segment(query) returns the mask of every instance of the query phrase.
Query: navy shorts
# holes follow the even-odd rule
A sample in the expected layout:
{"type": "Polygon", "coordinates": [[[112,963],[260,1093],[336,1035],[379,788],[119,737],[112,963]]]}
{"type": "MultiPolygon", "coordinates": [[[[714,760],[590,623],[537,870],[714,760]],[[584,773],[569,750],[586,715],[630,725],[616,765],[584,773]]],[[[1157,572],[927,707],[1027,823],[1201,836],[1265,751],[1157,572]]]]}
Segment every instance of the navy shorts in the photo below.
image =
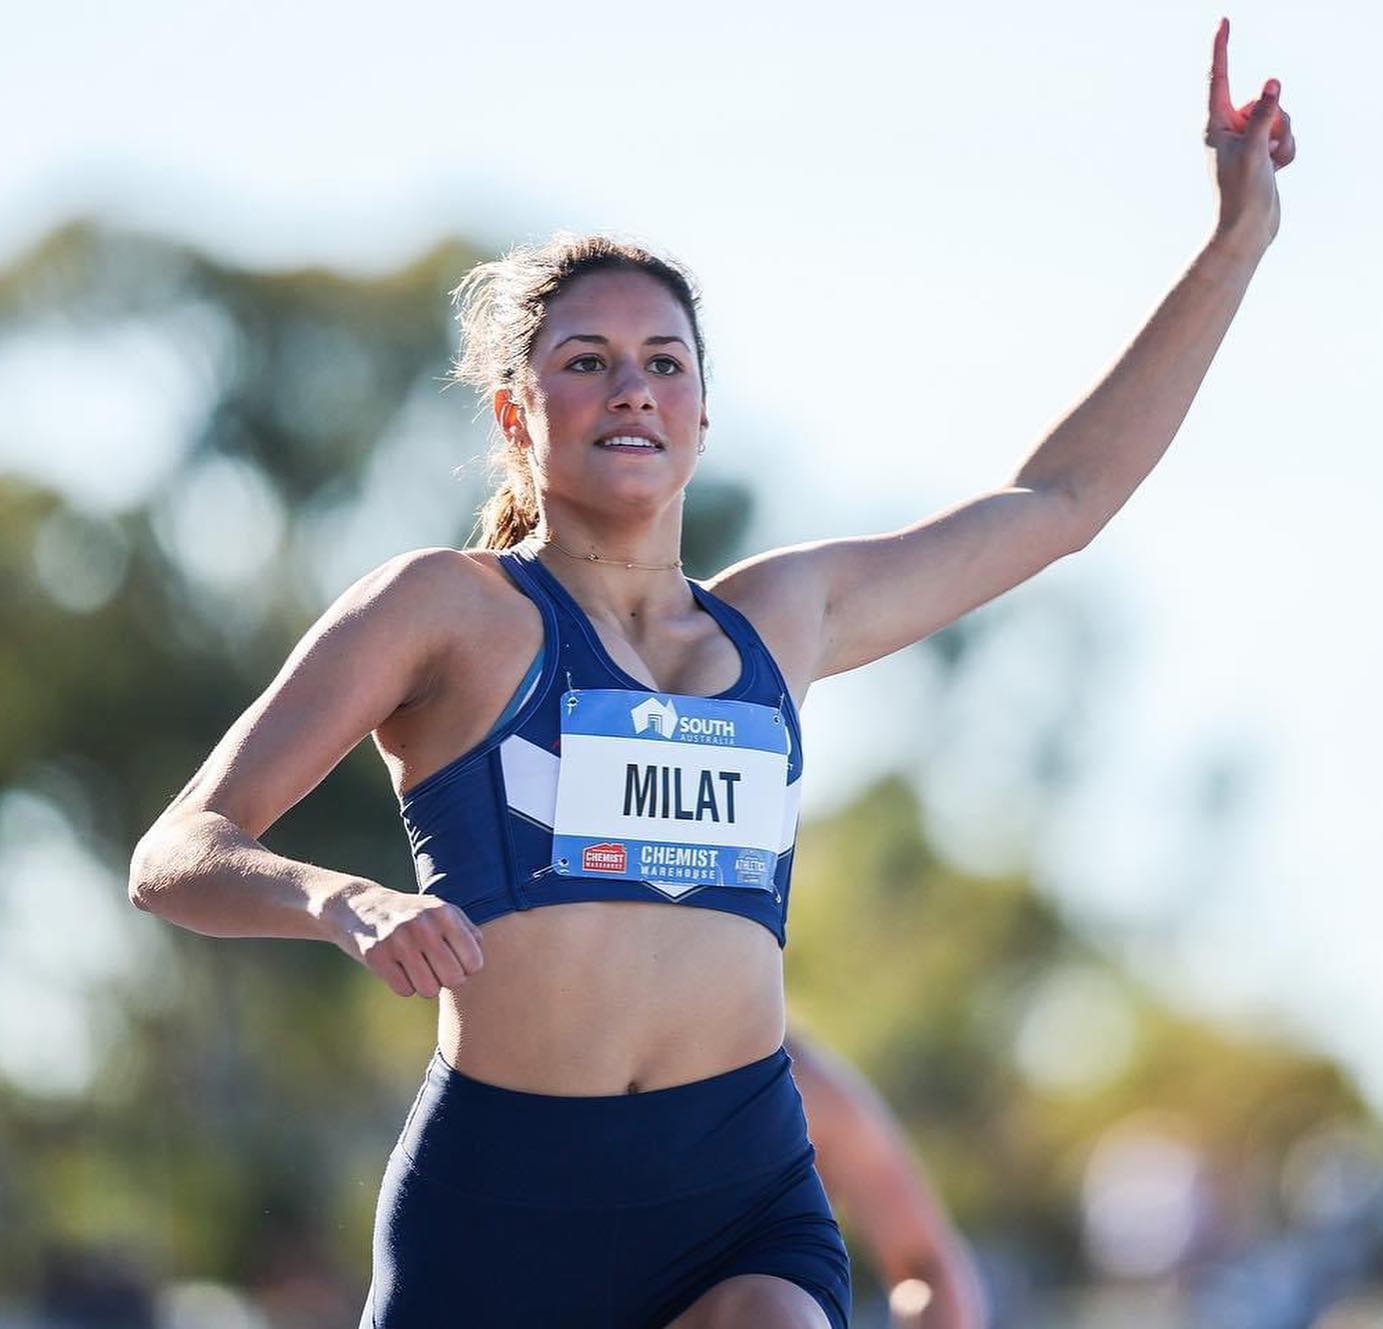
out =
{"type": "Polygon", "coordinates": [[[774,1274],[801,1286],[820,1303],[833,1329],[848,1329],[851,1295],[848,1254],[820,1181],[789,1054],[781,1047],[764,1059],[706,1079],[647,1092],[606,1096],[551,1096],[502,1088],[462,1075],[435,1052],[384,1173],[375,1217],[372,1281],[359,1329],[555,1329],[661,1329],[711,1287],[735,1274],[774,1274]]]}

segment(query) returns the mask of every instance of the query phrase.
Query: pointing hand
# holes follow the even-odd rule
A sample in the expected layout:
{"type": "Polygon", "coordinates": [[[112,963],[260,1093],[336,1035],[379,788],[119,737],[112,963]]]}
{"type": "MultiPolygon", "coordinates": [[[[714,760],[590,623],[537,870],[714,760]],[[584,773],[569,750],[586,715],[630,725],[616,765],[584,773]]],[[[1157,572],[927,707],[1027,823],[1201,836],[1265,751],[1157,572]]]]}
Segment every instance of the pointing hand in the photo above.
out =
{"type": "Polygon", "coordinates": [[[1222,19],[1215,35],[1209,84],[1209,103],[1205,143],[1213,151],[1220,206],[1217,234],[1252,240],[1267,246],[1277,233],[1281,213],[1274,173],[1294,160],[1296,149],[1290,117],[1280,104],[1280,81],[1268,78],[1259,97],[1236,108],[1230,97],[1227,64],[1229,19],[1222,19]]]}

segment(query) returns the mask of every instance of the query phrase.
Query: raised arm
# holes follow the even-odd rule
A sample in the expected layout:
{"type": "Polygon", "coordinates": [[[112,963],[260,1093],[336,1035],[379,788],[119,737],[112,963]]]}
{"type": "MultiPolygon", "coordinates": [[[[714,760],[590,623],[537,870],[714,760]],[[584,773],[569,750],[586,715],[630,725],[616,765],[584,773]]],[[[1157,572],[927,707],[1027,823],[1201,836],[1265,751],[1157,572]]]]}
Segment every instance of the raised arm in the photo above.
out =
{"type": "Polygon", "coordinates": [[[819,1171],[831,1201],[850,1217],[867,1246],[868,1258],[890,1293],[893,1326],[898,1329],[981,1329],[986,1321],[982,1290],[962,1240],[954,1231],[894,1116],[866,1079],[852,1065],[794,1029],[788,1041],[795,1079],[802,1094],[819,1171]]]}
{"type": "Polygon", "coordinates": [[[444,638],[442,586],[454,583],[455,553],[426,550],[392,559],[347,590],[306,633],[269,686],[233,724],[189,782],[141,838],[131,858],[129,895],[133,904],[191,930],[214,936],[298,938],[331,941],[382,979],[399,995],[436,996],[441,986],[455,986],[481,965],[479,934],[458,908],[433,896],[421,896],[275,854],[258,840],[281,815],[313,790],[358,742],[418,694],[444,638]]]}
{"type": "Polygon", "coordinates": [[[1277,80],[1268,80],[1260,97],[1236,110],[1229,98],[1227,72],[1228,20],[1215,33],[1206,139],[1213,154],[1219,198],[1219,221],[1211,237],[1107,376],[1018,467],[1006,484],[907,527],[875,536],[830,540],[771,552],[729,569],[714,585],[745,603],[767,603],[790,594],[795,612],[813,625],[817,654],[806,681],[855,668],[922,639],[1064,556],[1086,546],[1126,501],[1167,450],[1240,304],[1252,274],[1278,228],[1279,210],[1274,174],[1296,155],[1289,118],[1279,105],[1277,80]]]}

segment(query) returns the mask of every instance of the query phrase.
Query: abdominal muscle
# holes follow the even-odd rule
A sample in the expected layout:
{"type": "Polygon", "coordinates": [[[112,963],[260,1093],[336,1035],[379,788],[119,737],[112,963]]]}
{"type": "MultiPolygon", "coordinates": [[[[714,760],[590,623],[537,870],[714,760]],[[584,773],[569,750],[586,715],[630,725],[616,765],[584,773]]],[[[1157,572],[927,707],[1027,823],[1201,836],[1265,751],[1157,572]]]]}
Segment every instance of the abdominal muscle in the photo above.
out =
{"type": "Polygon", "coordinates": [[[714,1076],[768,1056],[781,1045],[785,1032],[782,960],[777,938],[760,924],[735,914],[663,902],[608,901],[546,906],[505,915],[480,925],[485,966],[457,988],[440,991],[437,1047],[448,1064],[468,1077],[508,1088],[551,1095],[610,1095],[654,1090],[714,1076]]]}

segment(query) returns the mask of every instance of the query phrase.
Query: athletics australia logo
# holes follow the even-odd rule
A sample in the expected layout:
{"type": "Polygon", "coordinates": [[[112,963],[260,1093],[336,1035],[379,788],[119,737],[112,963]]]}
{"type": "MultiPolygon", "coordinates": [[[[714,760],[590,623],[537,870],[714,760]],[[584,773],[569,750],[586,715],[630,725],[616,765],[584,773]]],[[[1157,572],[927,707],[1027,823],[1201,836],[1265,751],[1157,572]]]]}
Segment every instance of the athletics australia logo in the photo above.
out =
{"type": "Polygon", "coordinates": [[[631,717],[637,734],[650,729],[665,737],[672,737],[677,725],[678,715],[671,701],[662,703],[651,697],[631,709],[631,717]]]}

